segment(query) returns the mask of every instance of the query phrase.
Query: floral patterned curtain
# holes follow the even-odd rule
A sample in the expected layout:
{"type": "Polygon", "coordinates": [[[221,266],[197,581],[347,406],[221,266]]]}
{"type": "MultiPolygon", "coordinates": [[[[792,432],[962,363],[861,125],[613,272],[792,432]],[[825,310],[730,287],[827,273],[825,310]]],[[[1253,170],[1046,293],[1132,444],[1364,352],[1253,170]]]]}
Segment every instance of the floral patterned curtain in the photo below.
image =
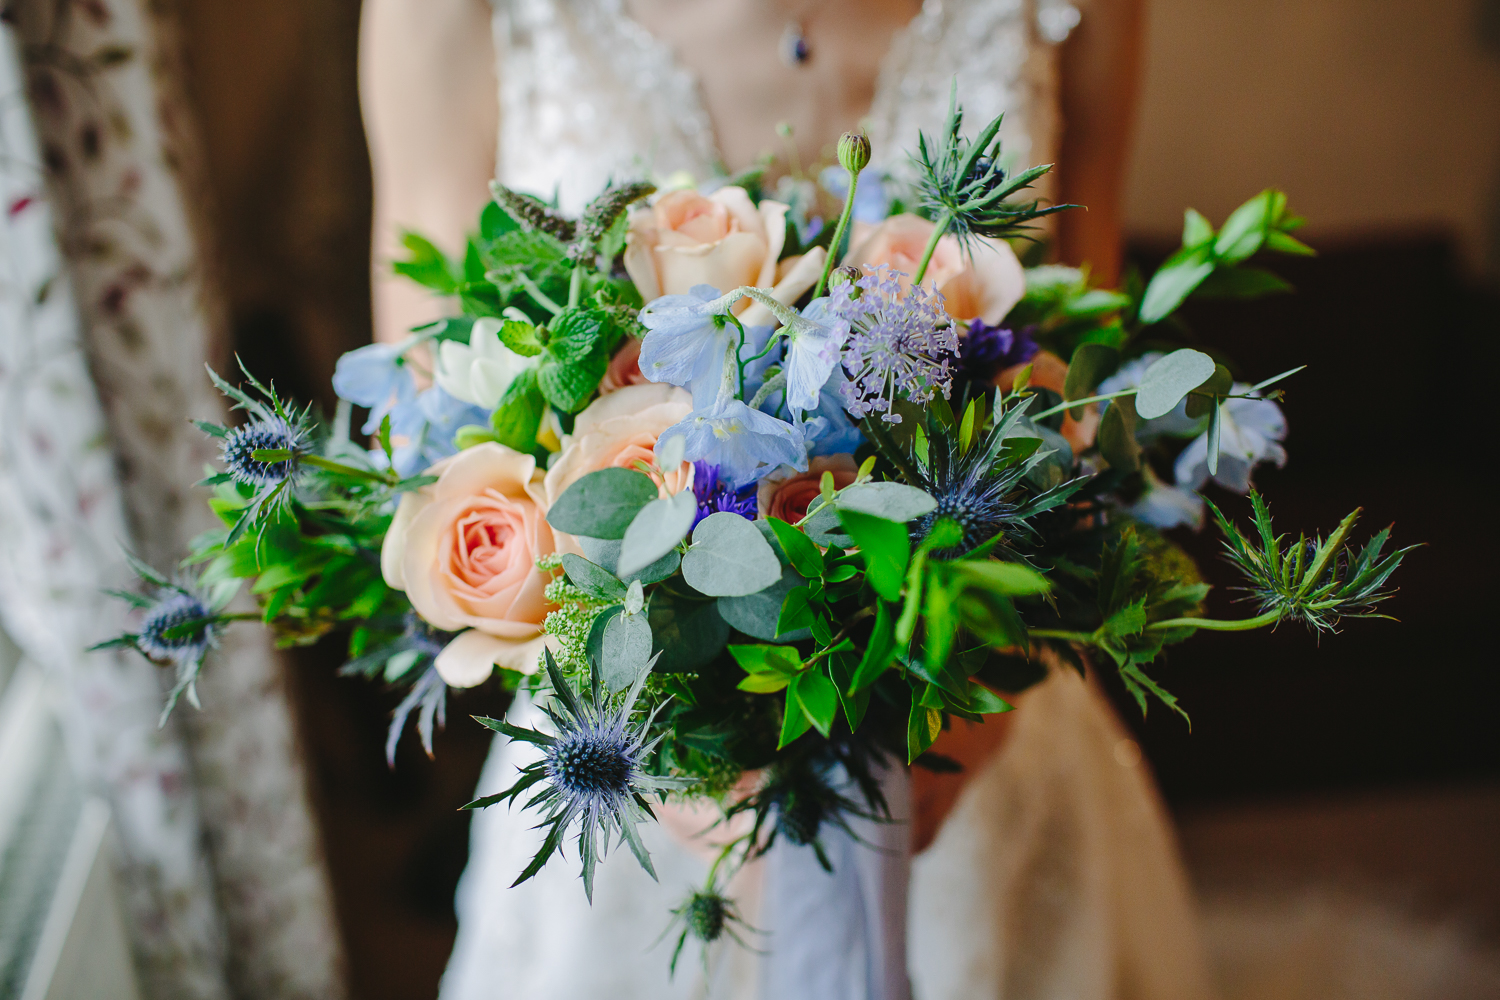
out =
{"type": "Polygon", "coordinates": [[[205,275],[197,164],[185,107],[176,89],[172,26],[159,4],[132,0],[15,0],[2,11],[6,38],[0,54],[0,269],[0,619],[28,654],[59,681],[61,715],[76,768],[113,803],[124,856],[121,877],[146,992],[150,997],[339,997],[343,992],[332,906],[307,799],[281,669],[264,636],[250,627],[232,630],[200,683],[204,711],[183,707],[167,730],[155,728],[162,692],[155,670],[132,655],[89,654],[86,646],[124,630],[121,611],[98,591],[130,582],[119,549],[126,543],[159,568],[174,566],[193,535],[213,525],[201,497],[190,487],[213,452],[188,420],[223,415],[202,369],[207,360],[221,367],[218,310],[205,275]]]}

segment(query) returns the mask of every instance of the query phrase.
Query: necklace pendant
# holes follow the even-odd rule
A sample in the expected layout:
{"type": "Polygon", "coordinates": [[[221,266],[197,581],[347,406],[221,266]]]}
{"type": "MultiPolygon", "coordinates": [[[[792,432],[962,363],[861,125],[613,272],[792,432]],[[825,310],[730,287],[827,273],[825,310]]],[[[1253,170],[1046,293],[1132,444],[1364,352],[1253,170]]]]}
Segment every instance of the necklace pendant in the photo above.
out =
{"type": "Polygon", "coordinates": [[[805,65],[811,56],[809,45],[800,25],[795,22],[789,22],[784,29],[778,46],[780,56],[784,64],[793,68],[805,65]]]}

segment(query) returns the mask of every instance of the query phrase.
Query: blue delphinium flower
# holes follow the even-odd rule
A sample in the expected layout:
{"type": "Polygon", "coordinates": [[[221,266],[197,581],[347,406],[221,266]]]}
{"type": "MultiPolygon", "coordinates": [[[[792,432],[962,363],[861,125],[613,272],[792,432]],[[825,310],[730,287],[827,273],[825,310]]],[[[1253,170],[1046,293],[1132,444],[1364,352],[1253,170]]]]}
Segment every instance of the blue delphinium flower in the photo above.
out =
{"type": "Polygon", "coordinates": [[[639,362],[641,372],[648,380],[682,386],[695,385],[715,394],[726,355],[740,337],[739,327],[725,318],[729,306],[717,289],[705,284],[694,286],[687,295],[661,296],[640,310],[639,319],[648,331],[643,340],[639,362]]]}
{"type": "Polygon", "coordinates": [[[846,409],[857,418],[878,412],[887,423],[899,423],[902,417],[893,410],[898,392],[915,403],[924,403],[940,392],[946,397],[950,390],[953,366],[959,353],[958,337],[944,310],[942,296],[924,286],[915,286],[903,294],[899,280],[901,273],[883,265],[853,283],[841,283],[830,292],[832,311],[852,325],[843,362],[850,379],[841,387],[846,409]]]}
{"type": "Polygon", "coordinates": [[[711,406],[694,411],[660,435],[656,446],[657,454],[672,436],[684,437],[684,459],[718,465],[721,479],[735,488],[751,483],[784,463],[806,472],[807,454],[801,431],[792,424],[755,409],[723,389],[711,406]]]}
{"type": "Polygon", "coordinates": [[[819,393],[839,363],[841,351],[850,334],[850,322],[834,311],[827,296],[809,303],[799,320],[788,324],[784,333],[785,344],[783,370],[786,376],[786,402],[791,407],[804,412],[817,407],[819,393]]]}
{"type": "Polygon", "coordinates": [[[756,520],[758,511],[756,483],[752,482],[741,487],[733,487],[720,480],[718,466],[699,461],[694,463],[693,491],[698,501],[698,509],[693,526],[712,514],[720,511],[735,513],[749,520],[756,520]]]}
{"type": "Polygon", "coordinates": [[[530,743],[542,749],[542,759],[522,768],[522,776],[508,791],[474,801],[464,808],[479,808],[514,799],[539,784],[543,788],[525,804],[542,810],[548,832],[541,849],[513,884],[519,884],[533,876],[560,847],[569,829],[577,825],[585,891],[591,901],[596,861],[603,859],[614,831],[629,845],[641,865],[655,880],[656,874],[636,827],[652,819],[644,806],[643,793],[688,787],[690,780],[649,775],[644,768],[663,736],[648,738],[655,713],[634,725],[631,717],[650,670],[643,670],[616,709],[601,691],[598,666],[591,662],[592,684],[587,697],[576,695],[548,650],[543,653],[547,671],[559,709],[545,708],[557,732],[553,736],[495,719],[479,718],[479,722],[513,739],[530,743]]]}
{"type": "Polygon", "coordinates": [[[386,415],[400,408],[409,407],[418,393],[409,369],[401,363],[402,349],[399,345],[371,344],[342,355],[337,362],[333,379],[334,392],[341,398],[370,410],[369,417],[362,429],[365,434],[375,433],[386,415]]]}

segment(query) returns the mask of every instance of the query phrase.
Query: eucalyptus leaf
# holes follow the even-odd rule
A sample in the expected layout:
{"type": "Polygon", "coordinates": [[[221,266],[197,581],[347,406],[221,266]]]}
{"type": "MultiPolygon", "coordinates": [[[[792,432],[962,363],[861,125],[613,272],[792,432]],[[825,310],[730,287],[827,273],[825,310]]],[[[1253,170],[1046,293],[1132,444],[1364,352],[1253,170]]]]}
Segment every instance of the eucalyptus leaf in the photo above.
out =
{"type": "Polygon", "coordinates": [[[729,626],[720,615],[714,601],[699,602],[671,596],[662,589],[654,593],[648,611],[655,649],[661,653],[655,668],[658,672],[677,673],[694,670],[719,656],[729,638],[729,626]]]}
{"type": "Polygon", "coordinates": [[[1222,404],[1212,408],[1207,431],[1207,466],[1210,476],[1216,476],[1219,462],[1223,407],[1222,404]]]}
{"type": "Polygon", "coordinates": [[[853,540],[844,530],[839,519],[836,506],[830,505],[820,508],[803,526],[803,530],[809,539],[822,546],[837,546],[845,549],[853,545],[853,540]]]}
{"type": "MultiPolygon", "coordinates": [[[[1197,393],[1211,393],[1218,398],[1229,394],[1233,386],[1233,376],[1225,366],[1218,364],[1213,374],[1196,389],[1197,393]]],[[[1187,400],[1186,413],[1188,417],[1196,420],[1208,415],[1209,411],[1218,401],[1207,396],[1194,394],[1189,396],[1187,400]]]]}
{"type": "Polygon", "coordinates": [[[753,594],[777,583],[781,577],[781,564],[771,546],[751,522],[737,514],[722,511],[712,514],[699,523],[694,531],[692,545],[682,559],[683,578],[693,588],[706,595],[716,597],[733,597],[753,594]]]}
{"type": "MultiPolygon", "coordinates": [[[[576,540],[589,560],[613,573],[617,569],[622,542],[618,540],[592,538],[587,536],[577,536],[576,540]]],[[[626,584],[637,580],[644,584],[656,583],[673,575],[680,565],[680,554],[674,549],[651,565],[620,579],[626,584]]]]}
{"type": "Polygon", "coordinates": [[[1143,374],[1136,396],[1136,413],[1143,419],[1154,419],[1171,412],[1184,397],[1214,374],[1216,365],[1211,357],[1199,351],[1184,348],[1169,353],[1152,364],[1143,374]]]}
{"type": "Polygon", "coordinates": [[[649,566],[668,555],[687,534],[691,528],[697,512],[697,500],[692,491],[685,489],[670,497],[653,500],[641,508],[624,532],[617,574],[625,578],[649,566]]]}
{"type": "Polygon", "coordinates": [[[806,585],[806,580],[791,567],[786,565],[782,570],[780,579],[776,583],[753,594],[731,597],[722,597],[717,601],[719,613],[726,622],[740,632],[758,639],[796,642],[810,637],[810,630],[803,629],[780,635],[776,633],[777,622],[786,596],[792,589],[806,585]]]}
{"type": "MultiPolygon", "coordinates": [[[[1076,349],[1068,366],[1063,389],[1063,397],[1066,402],[1084,398],[1093,394],[1093,390],[1119,366],[1119,352],[1114,348],[1100,343],[1084,343],[1076,349]]],[[[1082,407],[1074,407],[1068,412],[1076,420],[1081,419],[1083,412],[1082,407]]]]}
{"type": "Polygon", "coordinates": [[[642,674],[651,668],[653,638],[647,615],[640,613],[627,613],[623,608],[606,620],[602,635],[601,678],[611,693],[628,689],[642,674]]]}
{"type": "Polygon", "coordinates": [[[848,487],[837,495],[834,506],[840,511],[850,511],[904,524],[935,510],[938,503],[931,495],[918,488],[895,482],[871,482],[848,487]]]}
{"type": "Polygon", "coordinates": [[[625,537],[627,529],[640,512],[656,499],[658,490],[654,482],[642,472],[621,468],[607,468],[585,475],[569,486],[548,511],[547,520],[554,529],[570,534],[605,539],[620,539],[625,537]]]}
{"type": "Polygon", "coordinates": [[[1100,454],[1112,468],[1130,473],[1140,469],[1140,448],[1135,436],[1136,421],[1133,400],[1129,397],[1123,397],[1112,401],[1100,421],[1097,438],[1100,454]]]}
{"type": "Polygon", "coordinates": [[[572,553],[564,553],[561,558],[563,568],[570,582],[590,596],[602,600],[618,602],[624,598],[626,591],[625,584],[604,568],[582,557],[572,553]]]}

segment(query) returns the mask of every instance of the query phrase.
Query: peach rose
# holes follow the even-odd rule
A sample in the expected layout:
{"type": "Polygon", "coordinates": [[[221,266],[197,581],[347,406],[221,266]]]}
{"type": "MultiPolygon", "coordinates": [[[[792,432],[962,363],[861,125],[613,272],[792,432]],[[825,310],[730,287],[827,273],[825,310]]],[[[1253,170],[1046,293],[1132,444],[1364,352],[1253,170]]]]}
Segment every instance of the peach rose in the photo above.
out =
{"type": "MultiPolygon", "coordinates": [[[[1047,351],[1040,351],[1028,362],[1033,368],[1029,381],[1030,385],[1062,394],[1068,366],[1059,356],[1047,351]]],[[[1065,411],[1060,432],[1077,454],[1092,445],[1096,435],[1100,417],[1097,404],[1087,404],[1083,409],[1082,420],[1075,420],[1065,411]]],[[[996,376],[993,384],[1009,391],[1016,376],[1027,366],[1021,364],[1005,369],[996,376]]]]}
{"type": "Polygon", "coordinates": [[[456,688],[481,684],[497,665],[527,673],[534,671],[543,643],[540,625],[550,608],[543,594],[548,578],[535,567],[537,557],[554,551],[554,537],[541,505],[542,477],[533,458],[495,443],[483,443],[435,464],[429,471],[438,481],[420,490],[404,494],[382,547],[382,572],[390,587],[405,591],[418,615],[438,629],[461,632],[437,657],[435,666],[445,682],[456,688]]]}
{"type": "Polygon", "coordinates": [[[852,455],[839,454],[810,458],[809,471],[780,478],[768,478],[759,484],[757,496],[760,518],[775,517],[792,525],[806,516],[809,506],[819,494],[822,475],[825,471],[832,472],[836,489],[841,489],[852,484],[857,476],[858,467],[852,455]]]}
{"type": "Polygon", "coordinates": [[[626,386],[644,384],[648,382],[640,370],[639,364],[642,342],[634,337],[627,337],[611,359],[599,387],[599,391],[601,395],[616,391],[626,386]]]}
{"type": "MultiPolygon", "coordinates": [[[[654,450],[659,435],[692,412],[691,396],[683,389],[659,382],[625,386],[596,400],[576,416],[573,433],[563,439],[561,452],[543,480],[543,494],[549,507],[572,483],[588,473],[611,467],[634,468],[637,461],[650,465],[655,461],[654,450]]],[[[668,474],[666,481],[658,483],[664,496],[691,486],[692,466],[685,461],[679,469],[668,474]]],[[[557,550],[582,554],[574,538],[559,531],[555,535],[557,550]]]]}
{"type": "Polygon", "coordinates": [[[650,206],[632,209],[623,264],[645,302],[664,295],[682,295],[698,284],[708,284],[724,292],[743,285],[771,288],[776,284],[777,265],[784,245],[787,205],[766,199],[756,206],[742,187],[725,186],[707,197],[691,189],[669,192],[650,206]]]}
{"type": "MultiPolygon", "coordinates": [[[[966,321],[978,318],[991,325],[999,323],[1022,297],[1025,290],[1025,273],[1008,243],[998,240],[978,239],[971,255],[965,253],[956,238],[948,233],[939,239],[923,282],[943,294],[947,311],[955,320],[966,321]]],[[[912,214],[895,215],[876,226],[856,226],[850,252],[842,263],[871,266],[887,265],[910,276],[916,273],[935,224],[912,214]]]]}

